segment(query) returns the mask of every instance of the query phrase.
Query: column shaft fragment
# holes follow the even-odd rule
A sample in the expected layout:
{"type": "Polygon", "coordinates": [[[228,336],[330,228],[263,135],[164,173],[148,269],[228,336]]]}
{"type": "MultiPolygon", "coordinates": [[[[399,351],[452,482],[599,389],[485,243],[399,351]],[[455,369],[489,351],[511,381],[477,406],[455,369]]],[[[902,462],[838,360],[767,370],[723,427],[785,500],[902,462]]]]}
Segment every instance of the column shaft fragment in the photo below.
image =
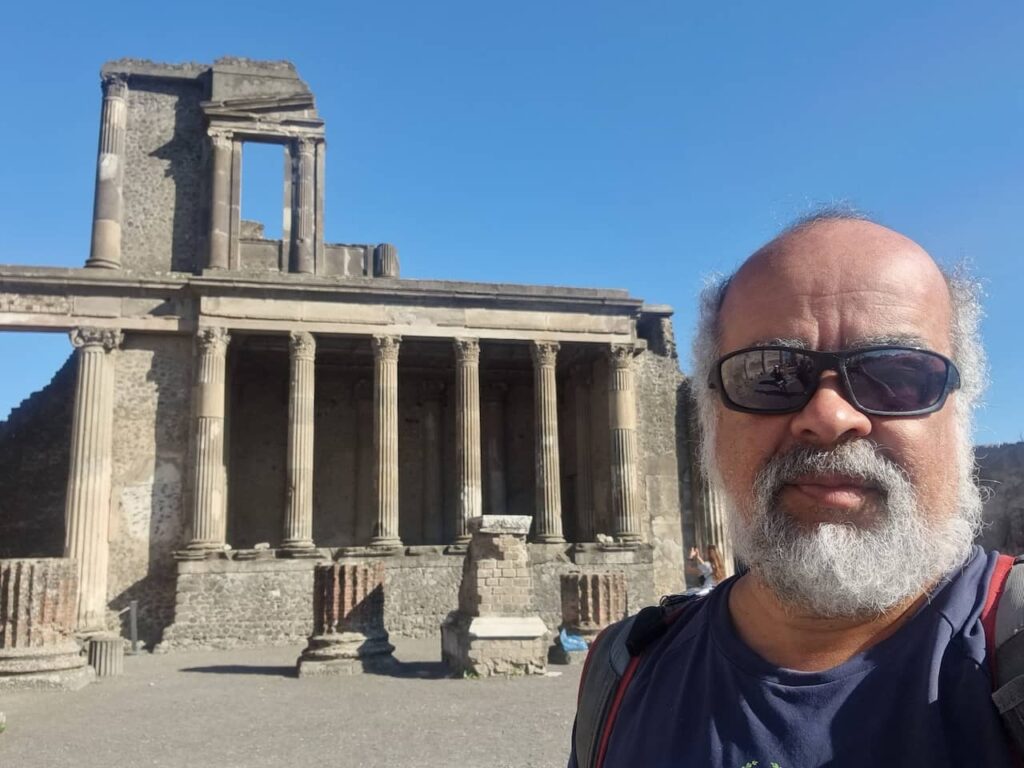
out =
{"type": "Polygon", "coordinates": [[[127,79],[122,75],[111,75],[103,79],[103,98],[94,203],[94,209],[90,255],[86,267],[121,268],[121,242],[123,215],[123,188],[127,119],[127,79]]]}

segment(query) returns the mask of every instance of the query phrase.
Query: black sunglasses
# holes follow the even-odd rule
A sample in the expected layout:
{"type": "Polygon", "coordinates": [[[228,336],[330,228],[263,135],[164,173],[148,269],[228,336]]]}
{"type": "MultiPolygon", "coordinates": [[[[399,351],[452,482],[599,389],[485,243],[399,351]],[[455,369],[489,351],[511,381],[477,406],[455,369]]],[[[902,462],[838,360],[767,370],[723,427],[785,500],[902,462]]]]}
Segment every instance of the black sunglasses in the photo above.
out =
{"type": "Polygon", "coordinates": [[[824,352],[784,346],[764,346],[747,348],[732,352],[717,361],[709,377],[708,387],[718,390],[726,407],[746,413],[779,414],[795,412],[804,408],[816,392],[823,372],[833,370],[839,373],[848,401],[861,413],[882,416],[911,416],[927,414],[942,409],[949,392],[960,387],[960,375],[952,360],[929,350],[895,346],[880,346],[837,352],[824,352]]]}

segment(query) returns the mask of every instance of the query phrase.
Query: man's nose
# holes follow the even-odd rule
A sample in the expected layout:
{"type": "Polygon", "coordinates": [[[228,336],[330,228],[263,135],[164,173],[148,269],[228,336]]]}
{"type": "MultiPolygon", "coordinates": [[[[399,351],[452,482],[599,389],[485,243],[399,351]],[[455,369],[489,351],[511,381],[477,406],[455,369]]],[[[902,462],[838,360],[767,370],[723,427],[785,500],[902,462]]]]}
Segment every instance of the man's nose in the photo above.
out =
{"type": "Polygon", "coordinates": [[[817,390],[807,405],[792,418],[790,427],[793,437],[802,442],[821,447],[833,445],[847,440],[867,436],[872,431],[872,423],[869,417],[856,409],[848,400],[838,373],[829,371],[823,374],[817,390]]]}

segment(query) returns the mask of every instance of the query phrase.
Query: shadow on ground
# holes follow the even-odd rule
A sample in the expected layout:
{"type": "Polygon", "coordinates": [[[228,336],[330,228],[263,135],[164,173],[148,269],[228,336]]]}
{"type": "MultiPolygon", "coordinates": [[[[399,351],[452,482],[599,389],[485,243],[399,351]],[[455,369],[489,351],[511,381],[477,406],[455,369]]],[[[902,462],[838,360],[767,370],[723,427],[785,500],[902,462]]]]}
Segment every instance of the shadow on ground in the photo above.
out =
{"type": "MultiPolygon", "coordinates": [[[[402,679],[442,679],[450,677],[449,671],[442,661],[421,661],[405,662],[397,661],[393,667],[387,670],[366,670],[366,674],[371,674],[402,679]]],[[[200,666],[181,668],[179,672],[234,675],[262,675],[292,678],[297,678],[297,669],[293,666],[267,666],[232,664],[200,666]]]]}

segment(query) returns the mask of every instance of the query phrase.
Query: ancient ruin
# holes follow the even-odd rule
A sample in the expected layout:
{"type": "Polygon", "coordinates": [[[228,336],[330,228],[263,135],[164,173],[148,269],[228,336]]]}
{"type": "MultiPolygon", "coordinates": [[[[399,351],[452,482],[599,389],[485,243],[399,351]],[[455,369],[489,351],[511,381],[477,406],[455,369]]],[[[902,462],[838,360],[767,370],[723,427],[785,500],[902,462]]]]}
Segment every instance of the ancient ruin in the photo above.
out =
{"type": "Polygon", "coordinates": [[[371,563],[352,563],[320,565],[315,567],[313,602],[314,628],[307,646],[297,663],[299,677],[330,674],[346,674],[365,671],[387,671],[394,666],[393,652],[384,623],[384,581],[385,571],[382,561],[371,563]]]}
{"type": "Polygon", "coordinates": [[[470,520],[484,514],[528,518],[532,608],[553,632],[561,621],[559,574],[613,568],[626,574],[631,606],[682,588],[683,541],[694,541],[684,380],[678,368],[669,307],[647,304],[621,290],[473,283],[401,278],[396,246],[329,242],[325,238],[326,129],[311,92],[290,63],[226,58],[208,65],[122,60],[104,64],[92,242],[81,269],[0,266],[0,329],[70,334],[73,356],[48,387],[30,398],[0,426],[0,556],[71,556],[79,574],[75,627],[80,634],[122,631],[120,609],[137,599],[141,638],[163,649],[301,642],[314,633],[310,603],[318,563],[376,559],[384,570],[384,624],[390,634],[432,635],[456,605],[470,520]],[[247,145],[279,146],[282,160],[282,237],[268,240],[262,224],[241,218],[241,182],[247,145]]]}
{"type": "Polygon", "coordinates": [[[458,607],[441,626],[441,657],[452,673],[484,677],[499,674],[542,674],[546,669],[548,628],[533,610],[533,589],[526,538],[532,522],[528,516],[490,515],[472,518],[468,525],[471,537],[460,586],[458,607]]]}
{"type": "Polygon", "coordinates": [[[77,568],[72,560],[61,558],[43,559],[0,560],[0,691],[29,688],[75,690],[86,685],[95,678],[93,668],[86,665],[73,634],[76,622],[77,568]]]}

